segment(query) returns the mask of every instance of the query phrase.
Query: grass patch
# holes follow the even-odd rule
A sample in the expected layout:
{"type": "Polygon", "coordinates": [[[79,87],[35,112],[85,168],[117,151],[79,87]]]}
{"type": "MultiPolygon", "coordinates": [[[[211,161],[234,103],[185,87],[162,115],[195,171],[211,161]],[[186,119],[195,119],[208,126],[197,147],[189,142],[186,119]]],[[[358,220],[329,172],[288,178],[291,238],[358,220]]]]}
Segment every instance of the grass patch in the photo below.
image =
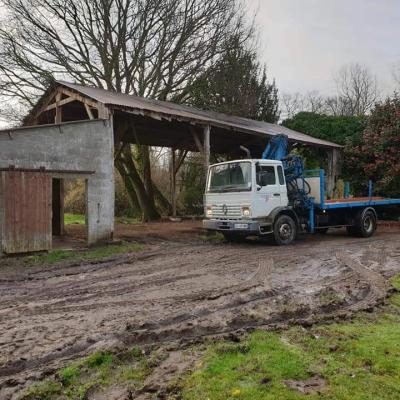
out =
{"type": "Polygon", "coordinates": [[[72,366],[63,369],[59,371],[59,376],[62,384],[65,386],[69,385],[76,381],[80,376],[80,369],[77,367],[72,366]]]}
{"type": "MultiPolygon", "coordinates": [[[[77,224],[78,225],[85,225],[85,216],[86,215],[65,213],[64,215],[64,219],[65,225],[77,224]]],[[[140,218],[136,218],[132,217],[123,216],[121,217],[115,217],[115,221],[117,224],[121,224],[130,225],[140,224],[141,222],[140,218]]]]}
{"type": "Polygon", "coordinates": [[[85,360],[85,364],[90,368],[94,369],[95,368],[99,368],[110,365],[113,363],[113,355],[109,353],[100,352],[96,352],[85,360]]]}
{"type": "Polygon", "coordinates": [[[207,232],[207,233],[200,235],[199,236],[200,239],[206,242],[213,243],[221,243],[225,241],[225,239],[222,233],[218,232],[207,232]]]}
{"type": "MultiPolygon", "coordinates": [[[[241,343],[235,344],[224,342],[210,346],[198,369],[183,379],[181,396],[184,400],[210,399],[217,400],[221,399],[266,400],[280,399],[295,400],[305,399],[344,400],[387,400],[400,399],[400,294],[396,293],[391,297],[390,302],[382,311],[374,314],[360,313],[353,321],[317,326],[307,329],[296,327],[279,333],[255,332],[241,343]],[[318,393],[306,395],[287,387],[284,380],[303,380],[319,374],[326,380],[327,386],[318,393]]],[[[393,285],[400,290],[400,275],[391,280],[393,285]]]]}
{"type": "Polygon", "coordinates": [[[122,217],[116,217],[115,220],[117,224],[134,225],[136,225],[142,223],[140,218],[128,217],[124,216],[122,217]]]}
{"type": "Polygon", "coordinates": [[[62,392],[62,384],[58,382],[50,381],[52,380],[48,380],[37,384],[29,389],[26,394],[23,398],[25,400],[51,400],[57,398],[62,392]]]}
{"type": "Polygon", "coordinates": [[[43,381],[30,387],[22,397],[23,400],[47,400],[64,399],[83,400],[87,398],[88,392],[94,389],[104,389],[111,385],[122,385],[128,389],[135,390],[141,388],[147,376],[151,373],[152,369],[149,362],[143,355],[141,351],[137,347],[126,353],[117,355],[109,352],[97,352],[59,371],[54,378],[43,381]]]}
{"type": "Polygon", "coordinates": [[[85,215],[75,214],[65,213],[64,216],[64,221],[65,225],[77,224],[80,225],[85,225],[85,215]]]}
{"type": "Polygon", "coordinates": [[[54,250],[47,253],[37,254],[25,257],[23,259],[26,266],[41,265],[50,265],[64,260],[77,261],[92,261],[97,260],[118,254],[123,254],[141,251],[143,246],[134,242],[123,242],[120,244],[112,244],[85,250],[54,250]]]}

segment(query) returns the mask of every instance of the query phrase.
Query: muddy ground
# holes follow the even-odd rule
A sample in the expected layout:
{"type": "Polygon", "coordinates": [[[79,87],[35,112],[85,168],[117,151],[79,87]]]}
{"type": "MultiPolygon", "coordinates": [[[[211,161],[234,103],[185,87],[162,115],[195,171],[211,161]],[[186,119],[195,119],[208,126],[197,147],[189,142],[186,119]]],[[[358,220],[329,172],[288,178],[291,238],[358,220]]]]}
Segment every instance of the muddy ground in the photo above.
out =
{"type": "Polygon", "coordinates": [[[221,335],[260,327],[279,328],[296,323],[307,325],[319,321],[347,317],[359,310],[371,309],[384,301],[389,289],[388,278],[400,272],[400,229],[382,229],[374,238],[364,239],[350,238],[342,231],[326,235],[301,236],[294,246],[276,247],[255,240],[240,244],[208,243],[185,230],[180,234],[166,238],[149,236],[143,251],[95,263],[65,263],[49,267],[26,267],[15,265],[2,266],[0,273],[0,399],[17,398],[26,385],[55,371],[70,360],[104,347],[175,343],[184,344],[205,336],[221,335]]]}

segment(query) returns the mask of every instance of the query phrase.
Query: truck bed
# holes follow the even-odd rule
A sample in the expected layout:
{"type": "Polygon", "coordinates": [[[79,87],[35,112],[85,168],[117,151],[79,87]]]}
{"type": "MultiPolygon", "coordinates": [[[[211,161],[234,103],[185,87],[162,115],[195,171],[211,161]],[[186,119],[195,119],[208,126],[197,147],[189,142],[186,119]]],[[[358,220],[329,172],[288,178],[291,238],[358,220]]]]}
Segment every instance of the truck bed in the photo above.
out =
{"type": "Polygon", "coordinates": [[[357,198],[338,199],[330,200],[326,200],[321,204],[316,204],[316,206],[322,209],[352,208],[355,207],[378,206],[400,205],[400,199],[392,199],[380,197],[355,197],[357,198]]]}

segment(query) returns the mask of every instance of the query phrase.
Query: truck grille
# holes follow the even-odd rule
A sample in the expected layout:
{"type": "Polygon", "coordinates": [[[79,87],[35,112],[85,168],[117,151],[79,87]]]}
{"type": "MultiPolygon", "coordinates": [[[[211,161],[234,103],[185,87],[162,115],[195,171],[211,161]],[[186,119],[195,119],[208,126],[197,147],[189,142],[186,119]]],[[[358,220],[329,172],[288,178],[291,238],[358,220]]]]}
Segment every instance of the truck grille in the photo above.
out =
{"type": "Polygon", "coordinates": [[[212,208],[212,215],[214,218],[221,219],[239,219],[242,217],[241,206],[237,205],[226,205],[220,204],[222,205],[213,205],[212,208]]]}

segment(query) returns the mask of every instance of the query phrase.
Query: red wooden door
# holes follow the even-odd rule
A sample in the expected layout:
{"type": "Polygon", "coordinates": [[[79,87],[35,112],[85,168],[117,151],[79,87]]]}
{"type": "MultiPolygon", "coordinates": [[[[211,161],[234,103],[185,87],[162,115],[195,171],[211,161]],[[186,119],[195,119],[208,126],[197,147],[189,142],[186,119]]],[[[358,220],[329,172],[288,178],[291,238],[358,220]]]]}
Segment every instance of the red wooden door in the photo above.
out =
{"type": "Polygon", "coordinates": [[[3,239],[3,251],[9,254],[39,251],[51,249],[52,243],[52,230],[51,226],[52,206],[52,178],[44,173],[38,172],[6,171],[1,172],[0,189],[0,194],[2,197],[3,219],[2,235],[3,239]]]}

